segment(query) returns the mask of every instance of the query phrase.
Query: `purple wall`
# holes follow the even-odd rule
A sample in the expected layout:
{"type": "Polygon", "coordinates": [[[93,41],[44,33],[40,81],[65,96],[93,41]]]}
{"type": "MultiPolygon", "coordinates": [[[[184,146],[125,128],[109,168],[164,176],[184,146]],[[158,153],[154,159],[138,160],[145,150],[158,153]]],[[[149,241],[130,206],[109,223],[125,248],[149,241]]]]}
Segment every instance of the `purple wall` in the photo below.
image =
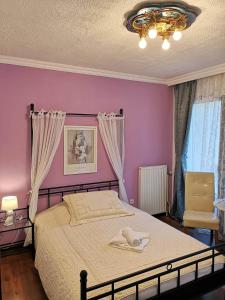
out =
{"type": "MultiPolygon", "coordinates": [[[[171,89],[166,86],[162,85],[84,75],[53,71],[6,65],[1,64],[0,69],[0,101],[1,105],[0,116],[0,199],[5,195],[15,194],[18,198],[20,206],[25,206],[27,202],[27,192],[30,188],[30,130],[27,118],[27,108],[32,101],[38,110],[42,108],[47,110],[52,108],[69,112],[96,113],[100,111],[109,112],[123,108],[126,116],[125,133],[126,158],[125,163],[125,180],[129,198],[134,198],[137,202],[137,181],[138,167],[144,165],[167,164],[171,169],[172,153],[172,96],[171,89]]],[[[50,171],[42,187],[90,182],[115,178],[107,158],[99,136],[98,137],[98,173],[63,176],[63,137],[50,171]]],[[[84,118],[68,117],[65,124],[78,125],[97,125],[95,118],[84,118]]]]}

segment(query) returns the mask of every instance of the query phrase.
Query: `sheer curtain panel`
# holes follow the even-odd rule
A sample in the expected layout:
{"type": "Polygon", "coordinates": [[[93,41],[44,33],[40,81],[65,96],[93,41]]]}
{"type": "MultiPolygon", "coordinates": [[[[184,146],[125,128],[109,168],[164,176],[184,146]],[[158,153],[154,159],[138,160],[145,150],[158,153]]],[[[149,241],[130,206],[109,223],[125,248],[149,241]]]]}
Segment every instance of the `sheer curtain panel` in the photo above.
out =
{"type": "Polygon", "coordinates": [[[225,101],[225,73],[220,74],[216,75],[205,78],[200,79],[197,81],[196,100],[198,102],[205,102],[214,101],[216,97],[217,99],[220,98],[221,102],[221,111],[220,134],[220,142],[218,172],[217,176],[218,178],[218,198],[225,198],[225,157],[225,101]]]}
{"type": "Polygon", "coordinates": [[[220,134],[221,112],[221,103],[220,99],[214,99],[214,101],[200,102],[194,103],[192,111],[191,121],[190,126],[187,146],[186,151],[184,154],[184,167],[185,171],[202,172],[210,172],[214,173],[215,189],[215,199],[217,199],[218,191],[218,168],[219,156],[220,134]]]}
{"type": "Polygon", "coordinates": [[[218,198],[221,199],[225,199],[225,96],[223,96],[221,102],[221,121],[220,126],[221,124],[220,131],[220,142],[219,157],[218,176],[219,177],[218,182],[218,198]]]}
{"type": "Polygon", "coordinates": [[[204,78],[198,80],[197,83],[196,96],[196,100],[198,101],[202,99],[208,99],[205,101],[209,101],[211,99],[219,98],[225,95],[225,73],[224,73],[204,78]]]}
{"type": "Polygon", "coordinates": [[[108,114],[104,113],[99,113],[97,118],[99,123],[99,129],[102,140],[108,156],[111,164],[116,175],[119,181],[119,192],[121,200],[126,201],[124,202],[129,202],[128,199],[124,182],[123,174],[124,168],[125,149],[124,140],[124,117],[118,117],[113,113],[108,114]]]}
{"type": "MultiPolygon", "coordinates": [[[[62,131],[64,124],[66,113],[58,111],[54,111],[46,112],[42,111],[37,114],[31,113],[33,132],[32,156],[31,169],[31,192],[29,204],[29,214],[31,221],[34,221],[35,215],[37,211],[38,197],[39,189],[49,171],[52,162],[60,141],[62,131]]],[[[31,230],[28,230],[24,246],[31,244],[31,230]]]]}

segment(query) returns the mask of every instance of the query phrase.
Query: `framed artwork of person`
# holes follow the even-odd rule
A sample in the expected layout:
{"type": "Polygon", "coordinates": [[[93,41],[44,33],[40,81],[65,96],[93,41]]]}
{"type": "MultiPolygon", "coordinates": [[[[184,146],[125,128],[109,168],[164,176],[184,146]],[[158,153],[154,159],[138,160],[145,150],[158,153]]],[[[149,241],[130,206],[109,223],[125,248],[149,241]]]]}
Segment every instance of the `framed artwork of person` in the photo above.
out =
{"type": "Polygon", "coordinates": [[[97,126],[64,126],[64,175],[76,174],[97,172],[97,126]]]}

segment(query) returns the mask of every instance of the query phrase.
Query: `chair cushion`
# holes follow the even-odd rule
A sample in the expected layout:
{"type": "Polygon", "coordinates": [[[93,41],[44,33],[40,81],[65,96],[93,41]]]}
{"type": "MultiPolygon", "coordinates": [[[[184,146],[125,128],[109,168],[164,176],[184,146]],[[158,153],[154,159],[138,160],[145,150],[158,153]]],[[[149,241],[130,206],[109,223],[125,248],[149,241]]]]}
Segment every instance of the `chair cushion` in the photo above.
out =
{"type": "Polygon", "coordinates": [[[189,211],[212,212],[214,208],[213,206],[214,196],[214,175],[213,173],[201,172],[187,172],[185,176],[185,209],[189,211]]]}
{"type": "Polygon", "coordinates": [[[200,228],[206,228],[214,230],[218,230],[219,226],[219,220],[217,216],[214,213],[210,212],[202,212],[187,210],[184,212],[183,221],[183,225],[187,227],[200,228]]]}

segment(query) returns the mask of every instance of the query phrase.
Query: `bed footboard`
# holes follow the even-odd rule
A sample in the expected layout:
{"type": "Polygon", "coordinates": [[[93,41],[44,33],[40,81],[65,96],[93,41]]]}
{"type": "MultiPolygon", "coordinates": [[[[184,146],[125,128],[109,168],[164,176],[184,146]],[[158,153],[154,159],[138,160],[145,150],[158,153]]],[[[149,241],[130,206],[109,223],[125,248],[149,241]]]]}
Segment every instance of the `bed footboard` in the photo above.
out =
{"type": "Polygon", "coordinates": [[[121,277],[92,286],[87,287],[87,281],[88,273],[83,269],[80,274],[80,290],[81,300],[93,300],[102,299],[109,296],[113,299],[116,293],[123,291],[132,287],[135,287],[136,299],[139,299],[139,285],[152,280],[157,280],[157,295],[147,299],[186,299],[197,293],[206,292],[225,284],[225,263],[219,270],[215,270],[215,258],[218,256],[224,256],[225,250],[225,242],[184,256],[144,269],[121,277]],[[161,277],[174,272],[176,272],[176,288],[174,288],[165,292],[161,292],[161,277]],[[181,270],[194,265],[195,278],[187,283],[181,285],[181,270]],[[199,277],[199,264],[207,260],[211,260],[210,270],[210,274],[199,277]],[[123,284],[122,281],[128,279],[132,280],[136,276],[144,274],[153,271],[157,273],[151,276],[147,275],[148,276],[138,280],[134,280],[130,283],[123,284]],[[96,291],[107,286],[107,291],[102,293],[97,293],[97,296],[88,297],[88,293],[92,291],[96,291]],[[201,254],[205,254],[205,256],[200,258],[194,258],[194,257],[201,254]],[[190,259],[193,258],[191,262],[181,262],[186,259],[190,259]],[[158,268],[165,268],[165,271],[157,272],[158,268]],[[172,266],[179,261],[179,266],[172,266]],[[118,288],[114,286],[119,283],[121,284],[118,288]]]}

